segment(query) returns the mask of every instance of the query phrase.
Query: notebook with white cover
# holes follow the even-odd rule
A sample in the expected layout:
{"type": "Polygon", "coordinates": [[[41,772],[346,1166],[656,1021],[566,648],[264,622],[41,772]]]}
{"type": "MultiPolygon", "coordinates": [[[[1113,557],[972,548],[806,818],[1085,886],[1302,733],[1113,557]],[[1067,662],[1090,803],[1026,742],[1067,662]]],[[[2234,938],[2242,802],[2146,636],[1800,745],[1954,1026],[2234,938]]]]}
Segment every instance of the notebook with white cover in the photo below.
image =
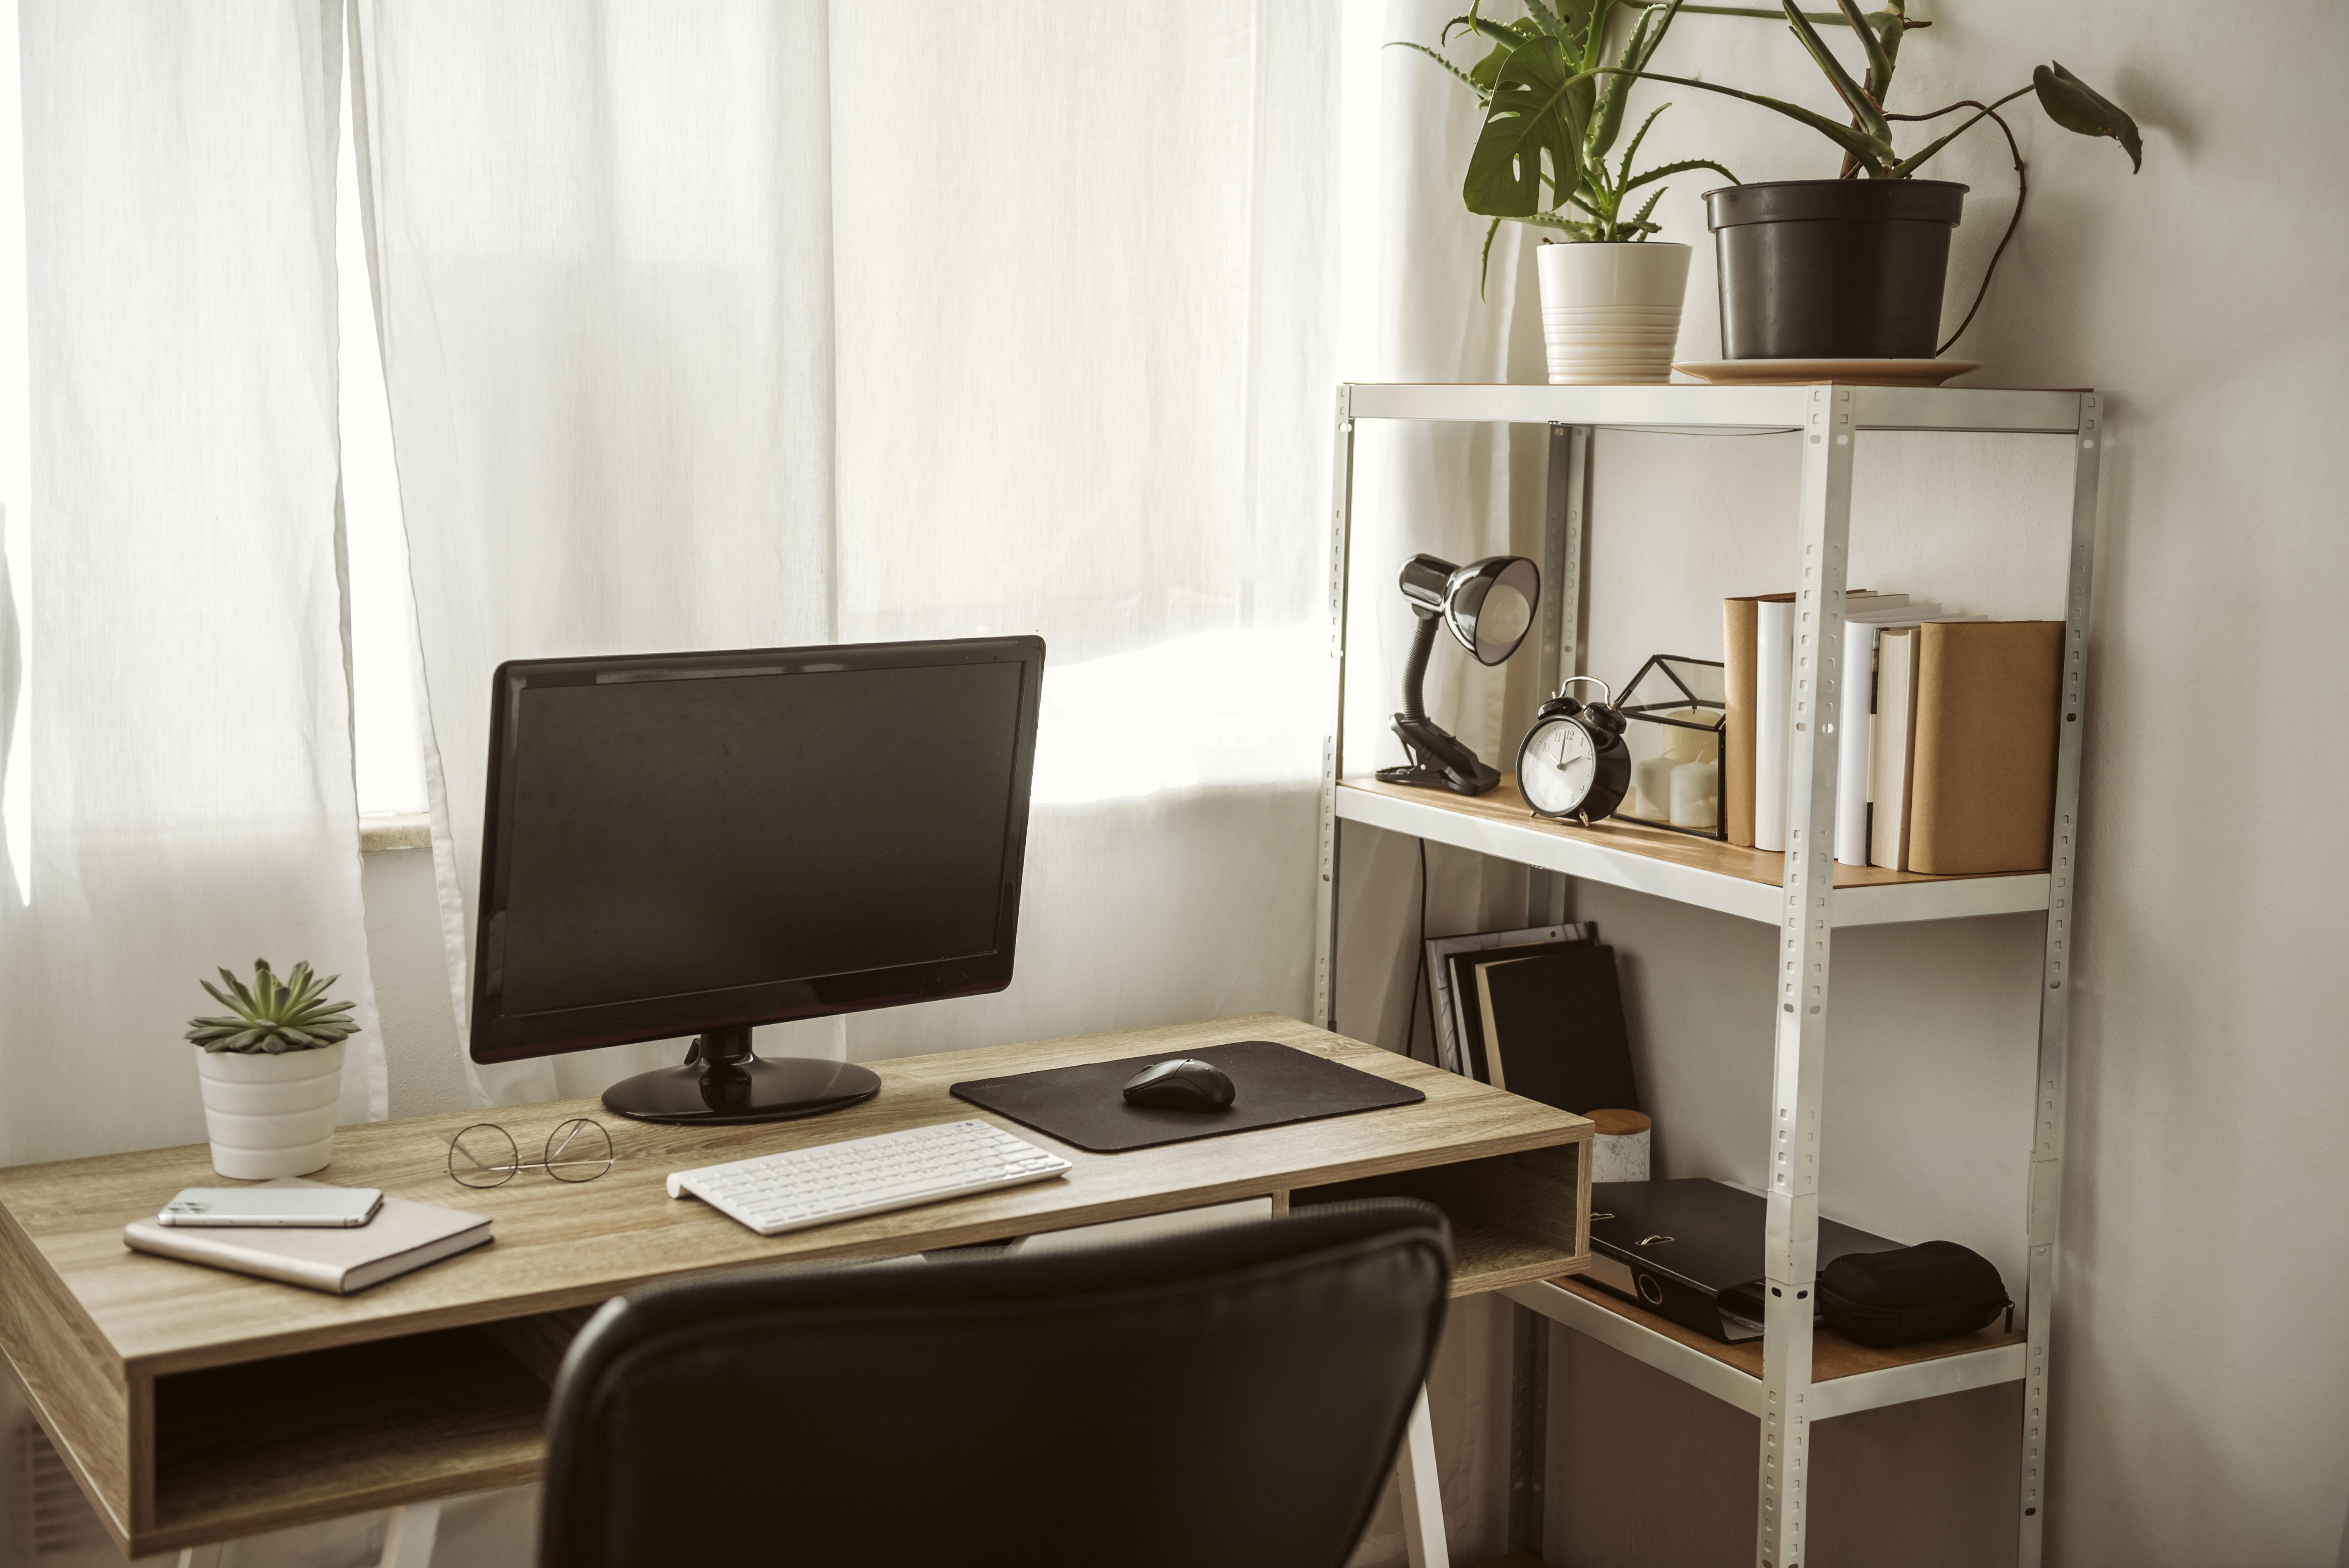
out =
{"type": "MultiPolygon", "coordinates": [[[[486,1216],[386,1195],[378,1216],[367,1225],[350,1228],[166,1227],[150,1218],[127,1224],[123,1239],[130,1249],[340,1295],[351,1294],[491,1241],[491,1220],[486,1216]]],[[[280,1187],[320,1185],[295,1177],[263,1184],[280,1187]]]]}

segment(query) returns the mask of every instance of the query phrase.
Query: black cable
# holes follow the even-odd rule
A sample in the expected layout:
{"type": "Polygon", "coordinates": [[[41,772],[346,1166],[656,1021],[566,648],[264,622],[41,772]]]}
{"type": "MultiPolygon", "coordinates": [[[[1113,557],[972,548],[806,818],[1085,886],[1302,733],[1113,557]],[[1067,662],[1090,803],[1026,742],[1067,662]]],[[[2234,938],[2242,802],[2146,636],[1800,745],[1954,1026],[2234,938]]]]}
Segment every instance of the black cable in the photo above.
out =
{"type": "MultiPolygon", "coordinates": [[[[1414,951],[1414,984],[1407,1016],[1405,1056],[1416,1060],[1415,1039],[1423,984],[1428,980],[1425,954],[1428,876],[1425,840],[1417,840],[1420,872],[1418,942],[1414,951]]],[[[1431,1029],[1431,1061],[1435,1057],[1432,985],[1429,994],[1429,1015],[1431,1029]]]]}

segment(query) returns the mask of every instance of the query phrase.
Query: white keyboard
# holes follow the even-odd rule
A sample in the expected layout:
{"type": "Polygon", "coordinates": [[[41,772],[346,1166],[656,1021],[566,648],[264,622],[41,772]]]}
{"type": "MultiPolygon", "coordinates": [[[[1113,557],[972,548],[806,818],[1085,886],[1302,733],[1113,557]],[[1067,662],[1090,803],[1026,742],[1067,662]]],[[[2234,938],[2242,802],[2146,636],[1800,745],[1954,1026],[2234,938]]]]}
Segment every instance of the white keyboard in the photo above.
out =
{"type": "Polygon", "coordinates": [[[769,1235],[1050,1178],[1071,1170],[1071,1162],[981,1120],[970,1119],[775,1153],[671,1174],[666,1183],[670,1197],[696,1196],[761,1234],[769,1235]]]}

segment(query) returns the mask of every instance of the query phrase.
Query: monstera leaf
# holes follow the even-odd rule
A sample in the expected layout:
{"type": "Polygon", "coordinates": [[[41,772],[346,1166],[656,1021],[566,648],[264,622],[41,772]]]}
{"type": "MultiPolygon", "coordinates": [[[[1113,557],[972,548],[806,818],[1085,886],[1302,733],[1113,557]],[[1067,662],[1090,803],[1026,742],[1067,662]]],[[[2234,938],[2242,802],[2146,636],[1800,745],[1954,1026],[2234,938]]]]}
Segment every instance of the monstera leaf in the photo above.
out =
{"type": "Polygon", "coordinates": [[[1526,218],[1563,205],[1577,185],[1578,158],[1596,90],[1590,75],[1574,70],[1558,38],[1542,35],[1526,40],[1510,52],[1495,74],[1485,127],[1470,157],[1463,197],[1470,211],[1492,217],[1526,218]],[[1556,191],[1556,200],[1546,201],[1541,192],[1547,178],[1556,191]]]}

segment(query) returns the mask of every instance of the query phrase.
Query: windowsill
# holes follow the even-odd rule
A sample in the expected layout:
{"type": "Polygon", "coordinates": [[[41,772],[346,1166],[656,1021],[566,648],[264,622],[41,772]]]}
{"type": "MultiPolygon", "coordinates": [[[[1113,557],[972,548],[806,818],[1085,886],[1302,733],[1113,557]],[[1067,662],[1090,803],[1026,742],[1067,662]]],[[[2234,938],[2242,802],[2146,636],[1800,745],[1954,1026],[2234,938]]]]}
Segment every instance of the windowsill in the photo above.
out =
{"type": "Polygon", "coordinates": [[[362,816],[359,820],[361,852],[367,853],[430,848],[430,818],[425,814],[375,814],[362,816]]]}

